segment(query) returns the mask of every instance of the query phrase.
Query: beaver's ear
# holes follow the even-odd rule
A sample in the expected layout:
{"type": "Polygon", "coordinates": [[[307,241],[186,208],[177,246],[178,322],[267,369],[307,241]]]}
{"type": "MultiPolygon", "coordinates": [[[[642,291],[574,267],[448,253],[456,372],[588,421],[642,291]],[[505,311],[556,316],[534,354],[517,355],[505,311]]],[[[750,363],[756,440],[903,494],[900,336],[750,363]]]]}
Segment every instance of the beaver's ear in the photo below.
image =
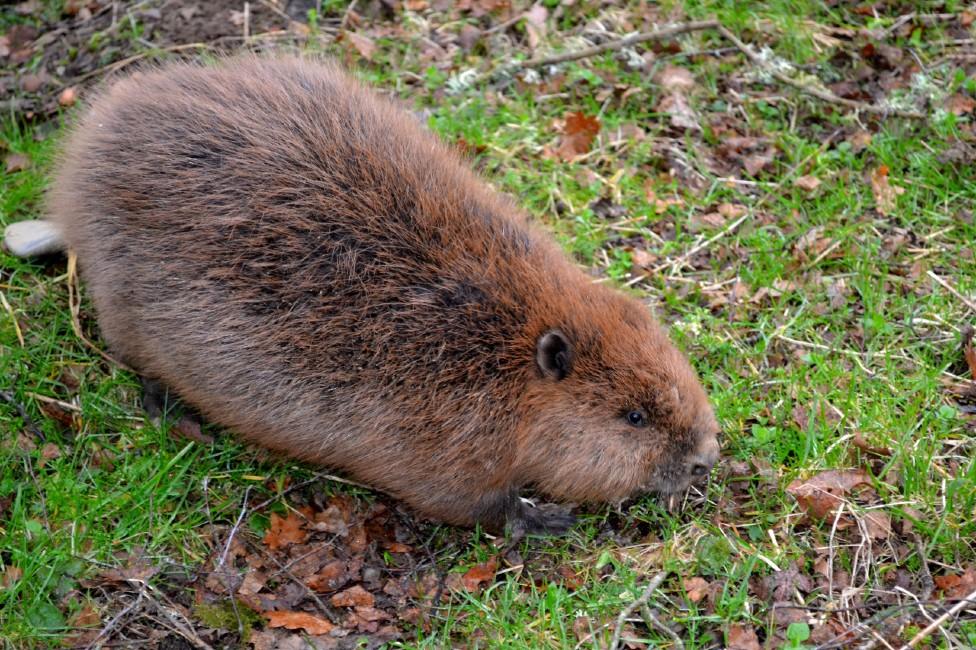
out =
{"type": "Polygon", "coordinates": [[[572,364],[572,351],[570,343],[563,333],[558,330],[552,330],[540,336],[537,342],[537,351],[536,358],[538,366],[544,376],[557,380],[561,380],[569,374],[572,364]]]}

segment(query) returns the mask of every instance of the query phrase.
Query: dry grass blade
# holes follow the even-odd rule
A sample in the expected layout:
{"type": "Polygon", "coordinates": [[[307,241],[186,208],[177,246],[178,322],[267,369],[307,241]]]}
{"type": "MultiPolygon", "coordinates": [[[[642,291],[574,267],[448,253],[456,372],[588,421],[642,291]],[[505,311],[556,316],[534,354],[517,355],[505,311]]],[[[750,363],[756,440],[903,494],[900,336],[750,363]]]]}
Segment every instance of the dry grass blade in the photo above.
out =
{"type": "Polygon", "coordinates": [[[968,605],[976,605],[976,589],[937,618],[917,634],[906,644],[900,650],[910,650],[918,645],[923,641],[948,620],[960,612],[968,605]]]}
{"type": "Polygon", "coordinates": [[[135,372],[129,367],[94,345],[83,333],[80,322],[80,294],[78,289],[77,256],[74,252],[68,252],[67,279],[69,298],[69,307],[71,318],[72,328],[76,336],[81,340],[84,345],[101,356],[105,360],[119,368],[132,372],[135,372]]]}

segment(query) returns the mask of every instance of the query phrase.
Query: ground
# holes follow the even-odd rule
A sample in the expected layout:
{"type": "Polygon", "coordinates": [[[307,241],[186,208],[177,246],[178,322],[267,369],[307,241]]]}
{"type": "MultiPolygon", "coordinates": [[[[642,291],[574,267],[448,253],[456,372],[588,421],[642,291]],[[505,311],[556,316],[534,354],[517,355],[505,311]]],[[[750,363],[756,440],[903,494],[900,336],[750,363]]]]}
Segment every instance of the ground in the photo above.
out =
{"type": "Polygon", "coordinates": [[[642,2],[462,0],[240,2],[36,0],[4,7],[0,16],[1,119],[0,224],[41,216],[46,177],[64,125],[100,82],[149,62],[176,57],[211,57],[219,51],[293,49],[338,57],[379,88],[400,98],[501,190],[513,194],[595,276],[647,301],[700,372],[723,425],[723,460],[705,488],[671,509],[651,497],[614,507],[578,507],[581,523],[566,539],[507,539],[419,520],[402,505],[322,470],[268,457],[219,430],[144,419],[136,376],[106,362],[83,284],[73,323],[74,272],[60,256],[24,262],[0,251],[0,645],[19,648],[143,645],[154,647],[635,648],[974,647],[976,569],[976,359],[966,335],[976,316],[974,11],[957,2],[642,2]],[[686,32],[547,65],[528,59],[573,52],[672,24],[712,20],[686,32]]]}

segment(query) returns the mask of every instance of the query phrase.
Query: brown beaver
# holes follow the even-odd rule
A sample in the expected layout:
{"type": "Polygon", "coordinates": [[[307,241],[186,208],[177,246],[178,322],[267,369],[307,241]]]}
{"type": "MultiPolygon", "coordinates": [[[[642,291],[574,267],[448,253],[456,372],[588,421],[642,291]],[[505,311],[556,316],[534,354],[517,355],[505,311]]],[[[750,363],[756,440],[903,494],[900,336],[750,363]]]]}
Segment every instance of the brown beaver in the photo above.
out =
{"type": "Polygon", "coordinates": [[[452,150],[422,128],[413,116],[357,83],[333,64],[291,58],[226,60],[213,67],[176,63],[121,80],[96,99],[72,131],[53,180],[49,214],[76,253],[109,349],[149,379],[161,382],[207,418],[267,447],[344,471],[405,501],[422,514],[455,524],[556,533],[573,521],[566,513],[527,506],[518,491],[529,485],[556,499],[579,502],[616,501],[646,490],[672,494],[708,472],[718,457],[717,421],[693,370],[640,303],[590,280],[506,198],[480,181],[452,150]]]}

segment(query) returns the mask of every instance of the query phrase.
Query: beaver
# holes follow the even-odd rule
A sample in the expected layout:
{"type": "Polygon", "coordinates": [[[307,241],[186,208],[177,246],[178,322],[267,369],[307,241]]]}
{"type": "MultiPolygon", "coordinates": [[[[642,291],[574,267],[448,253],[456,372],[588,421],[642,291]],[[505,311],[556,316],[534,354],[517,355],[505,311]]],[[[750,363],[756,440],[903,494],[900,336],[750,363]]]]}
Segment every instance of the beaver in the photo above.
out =
{"type": "Polygon", "coordinates": [[[170,63],[121,79],[96,97],[68,134],[50,189],[49,218],[77,257],[104,340],[112,354],[213,421],[269,449],[340,470],[405,502],[423,516],[456,525],[559,534],[574,521],[567,509],[534,507],[519,495],[530,487],[559,502],[616,502],[644,492],[675,493],[706,474],[719,457],[718,422],[694,370],[641,302],[593,281],[507,197],[479,179],[462,157],[391,100],[380,96],[330,61],[252,56],[208,64],[170,63]]]}

